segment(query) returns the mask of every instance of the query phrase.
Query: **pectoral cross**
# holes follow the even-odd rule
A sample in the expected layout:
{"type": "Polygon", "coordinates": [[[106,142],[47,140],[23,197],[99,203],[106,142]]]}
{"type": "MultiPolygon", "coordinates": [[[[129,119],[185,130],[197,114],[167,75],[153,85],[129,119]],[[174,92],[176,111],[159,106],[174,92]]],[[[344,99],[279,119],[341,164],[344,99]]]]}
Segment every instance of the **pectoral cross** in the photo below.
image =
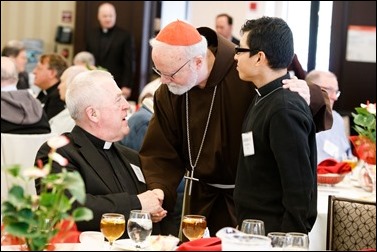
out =
{"type": "Polygon", "coordinates": [[[199,181],[199,179],[195,178],[194,177],[194,170],[190,170],[192,171],[187,171],[186,175],[187,173],[187,175],[184,176],[184,179],[186,179],[186,182],[189,183],[189,190],[188,195],[192,196],[191,195],[192,185],[193,180],[195,181],[199,181]]]}

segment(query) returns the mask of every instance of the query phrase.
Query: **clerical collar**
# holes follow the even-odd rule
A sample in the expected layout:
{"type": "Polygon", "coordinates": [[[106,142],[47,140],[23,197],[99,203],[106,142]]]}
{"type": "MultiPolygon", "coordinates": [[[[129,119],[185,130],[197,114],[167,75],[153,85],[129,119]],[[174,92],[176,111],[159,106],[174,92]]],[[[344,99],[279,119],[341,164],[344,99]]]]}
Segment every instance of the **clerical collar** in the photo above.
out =
{"type": "Polygon", "coordinates": [[[289,73],[287,73],[287,74],[265,85],[258,89],[255,89],[255,90],[260,98],[270,93],[276,89],[279,88],[281,88],[283,84],[282,85],[282,80],[286,79],[290,79],[289,73]]]}
{"type": "Polygon", "coordinates": [[[111,148],[112,144],[112,142],[108,142],[100,139],[94,136],[88,132],[80,128],[89,139],[95,146],[98,149],[106,149],[106,150],[111,148]]]}
{"type": "Polygon", "coordinates": [[[104,149],[110,149],[111,145],[112,147],[112,142],[109,142],[105,141],[103,148],[104,149]]]}

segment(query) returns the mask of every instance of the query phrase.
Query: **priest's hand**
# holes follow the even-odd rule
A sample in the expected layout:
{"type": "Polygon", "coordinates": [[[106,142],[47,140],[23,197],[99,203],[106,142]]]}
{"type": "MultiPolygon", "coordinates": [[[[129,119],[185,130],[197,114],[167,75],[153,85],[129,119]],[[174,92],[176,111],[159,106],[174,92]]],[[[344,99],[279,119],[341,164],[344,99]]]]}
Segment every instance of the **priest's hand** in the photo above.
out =
{"type": "Polygon", "coordinates": [[[305,80],[297,79],[298,78],[294,76],[290,79],[286,79],[282,81],[283,85],[283,88],[287,89],[287,88],[291,90],[291,91],[298,92],[300,96],[304,98],[308,105],[310,105],[310,93],[309,88],[305,80]]]}

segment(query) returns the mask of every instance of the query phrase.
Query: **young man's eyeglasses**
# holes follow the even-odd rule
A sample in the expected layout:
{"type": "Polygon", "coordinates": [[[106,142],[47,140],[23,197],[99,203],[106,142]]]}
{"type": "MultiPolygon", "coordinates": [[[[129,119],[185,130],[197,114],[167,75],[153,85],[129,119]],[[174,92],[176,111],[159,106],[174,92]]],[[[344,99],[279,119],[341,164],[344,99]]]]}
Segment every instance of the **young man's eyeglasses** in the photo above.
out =
{"type": "Polygon", "coordinates": [[[172,74],[170,75],[162,73],[154,66],[152,68],[154,72],[160,76],[162,76],[163,75],[172,79],[174,79],[174,75],[175,75],[186,65],[191,61],[191,59],[187,61],[186,62],[172,74]]]}
{"type": "Polygon", "coordinates": [[[253,49],[238,47],[239,46],[235,47],[235,54],[239,55],[241,53],[246,52],[250,52],[250,54],[254,54],[258,52],[259,51],[261,50],[257,49],[253,49]]]}

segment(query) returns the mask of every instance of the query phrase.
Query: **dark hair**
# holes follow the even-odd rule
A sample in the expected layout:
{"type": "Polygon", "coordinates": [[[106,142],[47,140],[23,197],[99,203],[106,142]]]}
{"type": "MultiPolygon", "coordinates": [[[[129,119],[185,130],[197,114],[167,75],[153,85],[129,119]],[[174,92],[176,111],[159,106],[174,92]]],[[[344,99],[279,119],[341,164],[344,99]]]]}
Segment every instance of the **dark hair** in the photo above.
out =
{"type": "Polygon", "coordinates": [[[56,71],[57,78],[60,79],[60,78],[62,74],[68,66],[68,64],[64,58],[59,54],[55,53],[52,53],[48,54],[44,54],[40,56],[39,62],[40,62],[43,64],[47,63],[49,65],[49,69],[52,69],[56,71]]]}
{"type": "Polygon", "coordinates": [[[287,68],[291,64],[294,54],[294,50],[293,35],[291,30],[288,25],[283,19],[275,17],[262,17],[258,19],[247,20],[241,29],[241,35],[248,31],[247,44],[250,49],[262,51],[266,54],[269,64],[272,69],[278,69],[287,68]]]}
{"type": "Polygon", "coordinates": [[[20,53],[22,51],[26,50],[23,43],[21,41],[15,40],[11,40],[13,41],[9,41],[2,50],[1,55],[2,56],[13,57],[17,57],[20,53]]]}
{"type": "Polygon", "coordinates": [[[217,15],[216,19],[217,18],[222,17],[226,17],[228,21],[228,24],[231,25],[233,24],[233,18],[229,15],[225,13],[224,13],[217,15]]]}

